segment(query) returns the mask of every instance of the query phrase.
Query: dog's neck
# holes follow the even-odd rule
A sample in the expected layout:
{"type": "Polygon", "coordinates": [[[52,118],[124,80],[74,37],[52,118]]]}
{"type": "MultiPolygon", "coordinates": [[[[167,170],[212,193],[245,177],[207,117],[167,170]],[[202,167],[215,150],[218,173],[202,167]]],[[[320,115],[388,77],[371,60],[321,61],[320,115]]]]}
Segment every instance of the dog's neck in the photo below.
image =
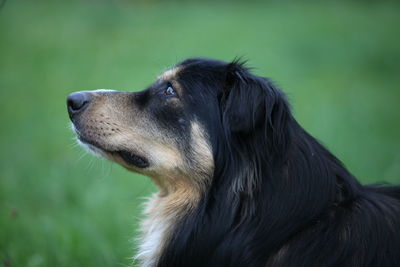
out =
{"type": "Polygon", "coordinates": [[[192,213],[196,209],[201,198],[204,192],[205,187],[195,182],[196,181],[206,180],[209,181],[211,177],[206,177],[191,179],[179,173],[172,173],[166,172],[162,175],[151,175],[152,179],[159,189],[148,201],[144,211],[146,219],[142,221],[141,226],[142,237],[140,241],[139,251],[135,258],[140,261],[142,266],[156,266],[158,261],[171,238],[179,222],[192,213]]]}

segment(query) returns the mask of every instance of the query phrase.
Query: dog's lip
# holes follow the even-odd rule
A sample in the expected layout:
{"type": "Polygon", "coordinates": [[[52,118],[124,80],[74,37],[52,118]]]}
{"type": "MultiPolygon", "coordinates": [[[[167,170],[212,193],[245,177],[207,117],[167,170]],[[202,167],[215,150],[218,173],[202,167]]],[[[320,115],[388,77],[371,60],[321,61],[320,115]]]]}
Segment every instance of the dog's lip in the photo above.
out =
{"type": "Polygon", "coordinates": [[[149,162],[145,157],[141,156],[129,151],[121,150],[123,151],[117,151],[118,155],[127,163],[131,165],[133,165],[139,168],[146,168],[150,166],[149,162]]]}
{"type": "Polygon", "coordinates": [[[78,139],[82,142],[93,146],[99,149],[107,154],[115,154],[119,156],[126,163],[142,169],[149,167],[150,163],[149,163],[148,159],[143,156],[138,155],[135,153],[129,151],[123,150],[117,150],[113,151],[107,150],[101,147],[98,143],[88,139],[84,137],[78,132],[78,139]]]}

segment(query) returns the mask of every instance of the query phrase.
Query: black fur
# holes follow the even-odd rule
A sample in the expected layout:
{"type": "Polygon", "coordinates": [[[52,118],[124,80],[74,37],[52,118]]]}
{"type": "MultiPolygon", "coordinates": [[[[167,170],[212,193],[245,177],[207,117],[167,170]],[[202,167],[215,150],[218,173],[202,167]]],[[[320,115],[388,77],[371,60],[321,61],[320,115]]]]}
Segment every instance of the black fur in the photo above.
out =
{"type": "Polygon", "coordinates": [[[180,63],[183,69],[179,74],[179,82],[187,92],[183,97],[187,107],[186,114],[190,114],[203,124],[211,141],[215,164],[214,176],[211,184],[195,211],[180,221],[159,262],[159,266],[335,266],[400,266],[400,188],[380,185],[362,186],[332,154],[302,128],[293,117],[285,95],[267,79],[253,75],[240,61],[229,63],[205,59],[190,59],[180,63]]]}

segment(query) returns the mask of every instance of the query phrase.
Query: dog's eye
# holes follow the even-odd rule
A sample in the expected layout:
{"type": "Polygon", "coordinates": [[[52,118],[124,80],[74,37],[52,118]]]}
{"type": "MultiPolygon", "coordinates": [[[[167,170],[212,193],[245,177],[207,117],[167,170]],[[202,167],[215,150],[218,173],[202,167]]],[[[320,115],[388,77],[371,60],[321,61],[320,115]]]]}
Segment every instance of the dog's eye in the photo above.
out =
{"type": "Polygon", "coordinates": [[[165,89],[164,94],[167,95],[175,95],[175,90],[171,87],[173,86],[169,86],[165,89]]]}

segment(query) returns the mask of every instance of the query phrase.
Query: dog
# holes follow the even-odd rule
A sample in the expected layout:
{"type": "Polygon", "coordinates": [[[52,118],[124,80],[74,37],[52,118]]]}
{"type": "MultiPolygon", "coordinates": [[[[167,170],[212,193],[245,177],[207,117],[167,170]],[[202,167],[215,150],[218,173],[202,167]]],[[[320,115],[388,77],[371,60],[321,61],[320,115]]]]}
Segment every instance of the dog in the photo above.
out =
{"type": "Polygon", "coordinates": [[[319,266],[400,266],[400,187],[384,185],[361,185],[335,156],[304,130],[293,117],[285,94],[266,78],[255,76],[241,59],[230,62],[199,58],[191,58],[183,61],[160,75],[152,85],[140,92],[120,92],[112,90],[102,90],[75,92],[68,96],[67,103],[69,115],[80,143],[94,153],[118,163],[130,171],[149,176],[160,190],[148,200],[137,257],[142,266],[319,266]]]}

